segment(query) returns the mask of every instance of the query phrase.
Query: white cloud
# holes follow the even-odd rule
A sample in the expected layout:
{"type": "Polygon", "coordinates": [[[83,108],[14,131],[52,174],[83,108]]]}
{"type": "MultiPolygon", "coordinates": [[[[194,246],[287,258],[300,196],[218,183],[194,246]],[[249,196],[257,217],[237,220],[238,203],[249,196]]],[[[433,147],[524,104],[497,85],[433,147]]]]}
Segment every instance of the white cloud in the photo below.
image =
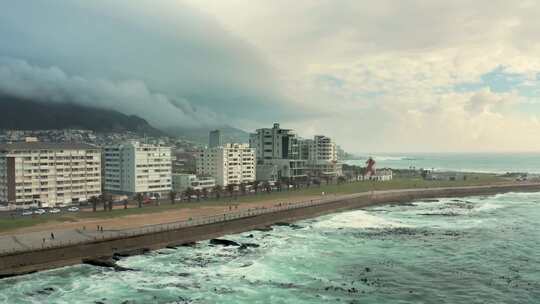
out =
{"type": "Polygon", "coordinates": [[[503,93],[494,92],[484,85],[472,86],[463,92],[455,89],[462,84],[482,84],[482,76],[504,66],[504,72],[525,75],[529,85],[537,85],[536,77],[540,69],[540,42],[537,38],[537,30],[540,26],[540,5],[534,1],[428,1],[416,0],[394,1],[388,0],[376,1],[253,1],[241,0],[227,1],[197,0],[190,3],[210,13],[225,26],[256,46],[275,64],[285,83],[281,88],[293,99],[307,101],[311,107],[327,112],[328,117],[287,122],[305,133],[326,133],[337,137],[347,149],[355,151],[466,151],[538,150],[540,146],[535,138],[539,127],[535,113],[524,113],[519,110],[521,103],[531,103],[531,98],[520,96],[517,90],[503,93]]]}

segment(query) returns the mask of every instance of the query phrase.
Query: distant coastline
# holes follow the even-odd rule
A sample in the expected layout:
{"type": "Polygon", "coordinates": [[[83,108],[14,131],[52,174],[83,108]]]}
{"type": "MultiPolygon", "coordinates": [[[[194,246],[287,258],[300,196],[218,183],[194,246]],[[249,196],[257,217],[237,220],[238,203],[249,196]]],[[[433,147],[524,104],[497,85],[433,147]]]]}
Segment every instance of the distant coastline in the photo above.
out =
{"type": "Polygon", "coordinates": [[[349,158],[343,161],[347,164],[363,166],[368,157],[373,157],[377,163],[377,168],[408,169],[412,167],[416,169],[434,169],[438,171],[445,171],[474,173],[487,173],[502,174],[509,173],[540,174],[540,161],[538,158],[538,153],[398,153],[394,154],[376,153],[375,154],[357,155],[353,158],[349,158]]]}

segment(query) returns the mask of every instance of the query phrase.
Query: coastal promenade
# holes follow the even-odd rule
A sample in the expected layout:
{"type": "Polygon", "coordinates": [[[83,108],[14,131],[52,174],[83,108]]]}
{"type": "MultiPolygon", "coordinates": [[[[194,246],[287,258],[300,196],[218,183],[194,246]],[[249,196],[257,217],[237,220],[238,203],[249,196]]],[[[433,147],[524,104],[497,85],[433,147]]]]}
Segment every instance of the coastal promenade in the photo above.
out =
{"type": "Polygon", "coordinates": [[[484,195],[516,191],[540,191],[540,183],[510,183],[487,186],[474,186],[373,191],[344,195],[323,195],[319,198],[305,201],[286,201],[278,203],[271,207],[257,207],[244,210],[226,212],[222,214],[144,226],[135,228],[112,230],[95,227],[83,227],[76,229],[65,229],[0,236],[0,277],[80,263],[83,258],[110,256],[121,251],[143,249],[154,249],[186,243],[269,226],[278,222],[293,221],[341,211],[388,203],[397,203],[426,198],[484,195]]]}

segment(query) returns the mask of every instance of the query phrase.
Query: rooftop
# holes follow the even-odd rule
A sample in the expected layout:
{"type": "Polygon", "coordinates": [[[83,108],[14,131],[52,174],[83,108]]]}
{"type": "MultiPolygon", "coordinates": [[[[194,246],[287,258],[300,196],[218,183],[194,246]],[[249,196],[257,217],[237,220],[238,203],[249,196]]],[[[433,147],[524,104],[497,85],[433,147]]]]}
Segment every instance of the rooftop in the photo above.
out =
{"type": "Polygon", "coordinates": [[[43,142],[39,142],[19,142],[3,144],[0,144],[0,151],[23,150],[70,150],[93,149],[98,149],[98,147],[89,144],[70,142],[59,143],[43,142]]]}

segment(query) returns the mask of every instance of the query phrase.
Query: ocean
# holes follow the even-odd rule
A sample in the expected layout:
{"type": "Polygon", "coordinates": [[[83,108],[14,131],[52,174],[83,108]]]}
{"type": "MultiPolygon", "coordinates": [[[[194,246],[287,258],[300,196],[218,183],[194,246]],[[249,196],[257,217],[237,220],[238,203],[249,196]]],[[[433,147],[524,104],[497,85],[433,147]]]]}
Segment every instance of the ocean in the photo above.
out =
{"type": "Polygon", "coordinates": [[[540,153],[404,153],[402,154],[381,154],[367,155],[357,160],[349,160],[345,163],[356,165],[365,166],[365,162],[370,155],[377,163],[377,168],[382,168],[386,167],[398,169],[407,169],[411,167],[444,171],[474,172],[495,173],[501,173],[514,172],[540,174],[540,153]]]}
{"type": "Polygon", "coordinates": [[[0,303],[286,303],[439,303],[540,303],[540,193],[509,193],[492,196],[479,196],[456,199],[442,198],[435,201],[417,201],[410,204],[374,206],[365,209],[334,214],[298,222],[291,226],[274,226],[272,231],[252,231],[223,237],[241,243],[258,244],[246,248],[214,246],[207,241],[201,242],[194,247],[158,250],[148,254],[122,259],[119,264],[133,271],[118,271],[85,265],[73,266],[0,280],[0,303]]]}

